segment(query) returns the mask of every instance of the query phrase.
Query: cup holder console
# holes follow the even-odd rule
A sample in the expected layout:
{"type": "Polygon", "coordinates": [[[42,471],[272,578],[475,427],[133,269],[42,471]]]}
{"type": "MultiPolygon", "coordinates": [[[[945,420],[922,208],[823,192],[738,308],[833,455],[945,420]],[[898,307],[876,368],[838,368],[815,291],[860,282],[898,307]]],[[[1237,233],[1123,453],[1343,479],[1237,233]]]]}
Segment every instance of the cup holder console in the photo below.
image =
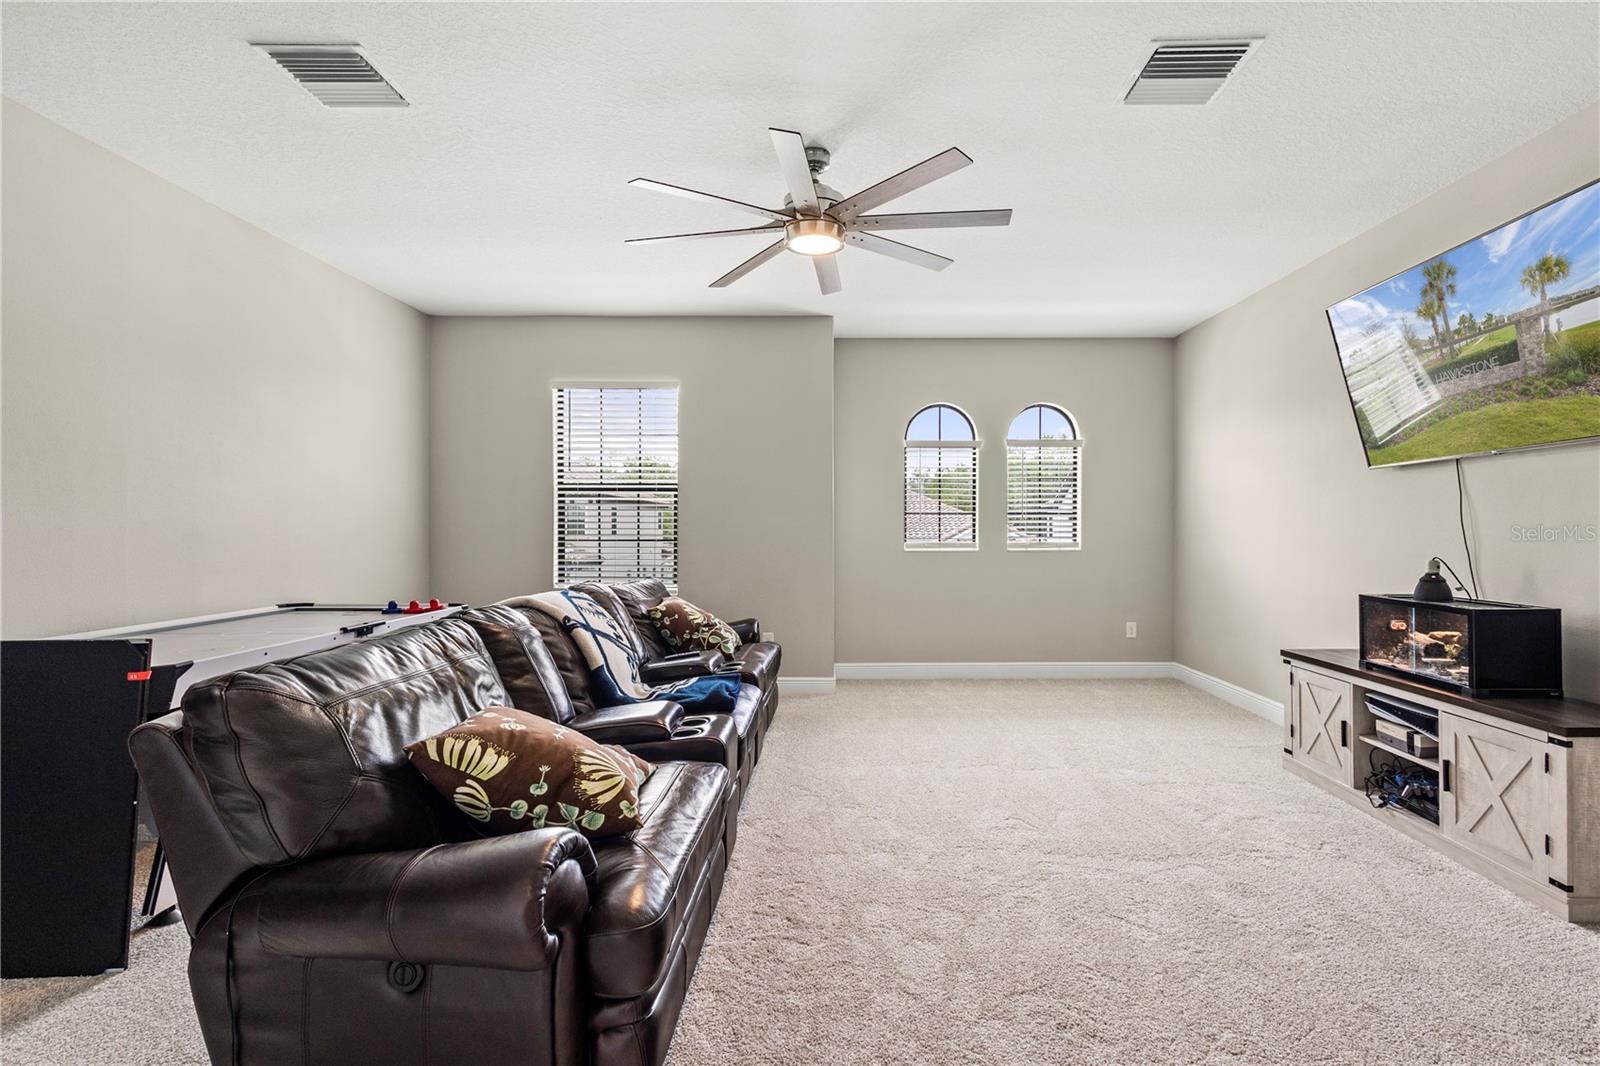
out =
{"type": "Polygon", "coordinates": [[[720,763],[725,766],[731,778],[737,783],[741,775],[740,761],[741,753],[734,720],[731,715],[718,713],[684,714],[669,733],[658,741],[640,746],[637,753],[649,760],[682,760],[720,763]]]}
{"type": "Polygon", "coordinates": [[[710,719],[705,716],[690,716],[682,719],[679,725],[672,733],[673,738],[679,739],[702,736],[706,734],[710,719]]]}

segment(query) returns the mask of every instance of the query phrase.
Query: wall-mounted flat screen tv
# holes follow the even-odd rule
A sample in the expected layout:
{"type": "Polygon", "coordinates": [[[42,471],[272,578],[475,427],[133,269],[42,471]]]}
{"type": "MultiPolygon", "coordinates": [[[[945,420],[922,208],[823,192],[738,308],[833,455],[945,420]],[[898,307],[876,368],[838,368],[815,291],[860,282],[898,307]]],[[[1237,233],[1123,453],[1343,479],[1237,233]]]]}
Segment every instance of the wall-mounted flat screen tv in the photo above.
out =
{"type": "Polygon", "coordinates": [[[1600,182],[1592,183],[1334,305],[1327,313],[1369,467],[1405,464],[1600,438],[1600,182]]]}

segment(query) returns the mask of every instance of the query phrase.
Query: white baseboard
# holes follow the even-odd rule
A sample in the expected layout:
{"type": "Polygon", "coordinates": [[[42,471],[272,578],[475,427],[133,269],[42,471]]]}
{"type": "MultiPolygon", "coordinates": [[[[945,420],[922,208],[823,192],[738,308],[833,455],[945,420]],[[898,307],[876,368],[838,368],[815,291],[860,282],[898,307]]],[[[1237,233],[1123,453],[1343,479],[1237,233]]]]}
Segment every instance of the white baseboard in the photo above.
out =
{"type": "Polygon", "coordinates": [[[832,694],[836,688],[835,677],[789,677],[779,676],[779,686],[780,694],[789,695],[805,695],[832,694]]]}
{"type": "Polygon", "coordinates": [[[1180,663],[1172,663],[1171,677],[1201,691],[1217,697],[1232,705],[1280,726],[1284,720],[1284,708],[1281,702],[1273,700],[1247,689],[1180,663]]]}
{"type": "Polygon", "coordinates": [[[1173,664],[1169,662],[883,662],[879,663],[835,663],[835,676],[842,680],[1010,679],[1138,679],[1171,678],[1173,664]]]}
{"type": "Polygon", "coordinates": [[[1147,662],[877,662],[835,663],[835,677],[781,677],[779,683],[782,692],[798,695],[834,693],[836,680],[1069,679],[1173,679],[1216,697],[1229,704],[1272,723],[1282,725],[1284,712],[1282,703],[1180,663],[1165,661],[1147,662]]]}

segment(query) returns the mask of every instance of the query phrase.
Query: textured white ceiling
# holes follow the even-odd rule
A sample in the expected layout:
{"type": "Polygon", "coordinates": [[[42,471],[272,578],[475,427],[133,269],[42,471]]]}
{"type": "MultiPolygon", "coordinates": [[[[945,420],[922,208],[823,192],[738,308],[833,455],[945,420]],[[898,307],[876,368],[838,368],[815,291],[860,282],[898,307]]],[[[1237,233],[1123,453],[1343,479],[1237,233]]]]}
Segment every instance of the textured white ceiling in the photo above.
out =
{"type": "Polygon", "coordinates": [[[435,314],[833,314],[838,335],[1173,335],[1336,246],[1593,101],[1600,77],[1600,4],[880,4],[698,5],[5,3],[2,88],[25,105],[418,308],[435,314]],[[794,127],[835,153],[827,182],[848,194],[954,144],[976,164],[893,204],[896,211],[1014,207],[1012,227],[895,235],[957,260],[938,274],[849,248],[840,258],[845,292],[822,297],[806,260],[786,254],[725,291],[705,285],[761,246],[760,237],[626,248],[624,237],[751,225],[749,216],[625,186],[642,175],[777,206],[783,189],[765,128],[794,127]],[[1156,36],[1267,35],[1223,94],[1205,108],[1124,107],[1117,101],[1156,36]],[[405,110],[327,111],[246,41],[356,41],[415,106],[405,110]]]}

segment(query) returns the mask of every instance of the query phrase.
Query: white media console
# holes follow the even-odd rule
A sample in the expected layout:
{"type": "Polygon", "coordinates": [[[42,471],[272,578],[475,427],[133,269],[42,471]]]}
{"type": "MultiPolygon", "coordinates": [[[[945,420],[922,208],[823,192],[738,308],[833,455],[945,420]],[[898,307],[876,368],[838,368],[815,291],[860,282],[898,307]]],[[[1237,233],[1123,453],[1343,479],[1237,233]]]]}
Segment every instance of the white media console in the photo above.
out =
{"type": "Polygon", "coordinates": [[[1289,692],[1285,707],[1283,765],[1290,771],[1568,921],[1600,923],[1600,705],[1566,698],[1476,699],[1361,666],[1354,650],[1285,650],[1289,692]],[[1439,823],[1397,805],[1374,809],[1362,788],[1377,750],[1379,760],[1401,759],[1438,775],[1439,823]],[[1379,741],[1368,693],[1400,699],[1438,712],[1438,757],[1423,758],[1400,751],[1379,741]]]}

